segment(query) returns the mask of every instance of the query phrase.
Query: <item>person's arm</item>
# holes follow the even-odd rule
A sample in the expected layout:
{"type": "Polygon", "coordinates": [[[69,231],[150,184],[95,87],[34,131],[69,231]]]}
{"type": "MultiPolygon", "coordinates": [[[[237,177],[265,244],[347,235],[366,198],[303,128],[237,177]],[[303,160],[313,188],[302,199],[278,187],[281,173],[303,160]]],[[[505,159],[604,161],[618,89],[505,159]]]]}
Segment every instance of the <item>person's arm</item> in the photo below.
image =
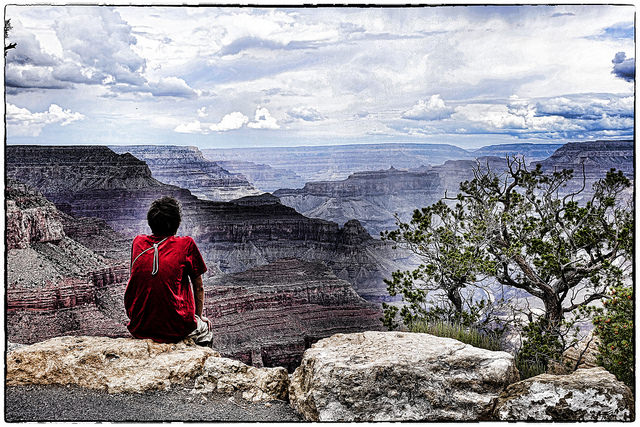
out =
{"type": "Polygon", "coordinates": [[[195,314],[208,324],[209,330],[211,330],[211,323],[208,318],[204,317],[202,314],[203,310],[204,296],[204,289],[202,279],[202,275],[201,275],[192,280],[194,290],[195,310],[195,314]]]}

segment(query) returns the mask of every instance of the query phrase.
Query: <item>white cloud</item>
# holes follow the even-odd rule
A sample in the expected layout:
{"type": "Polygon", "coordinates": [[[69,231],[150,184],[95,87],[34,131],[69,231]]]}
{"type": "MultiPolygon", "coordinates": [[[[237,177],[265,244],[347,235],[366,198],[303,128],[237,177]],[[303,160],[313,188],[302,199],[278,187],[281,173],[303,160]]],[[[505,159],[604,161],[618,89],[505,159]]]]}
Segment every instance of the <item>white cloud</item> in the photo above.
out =
{"type": "Polygon", "coordinates": [[[320,121],[326,119],[320,112],[313,108],[309,107],[299,107],[297,108],[293,108],[291,111],[287,112],[287,115],[292,118],[297,120],[308,121],[320,121]]]}
{"type": "MultiPolygon", "coordinates": [[[[200,122],[198,119],[184,124],[181,124],[174,128],[174,131],[179,133],[208,134],[212,131],[218,132],[222,132],[239,129],[245,124],[249,122],[249,118],[240,112],[232,112],[224,116],[219,123],[212,123],[200,122]]],[[[199,114],[204,107],[199,110],[199,114]]]]}
{"type": "Polygon", "coordinates": [[[174,130],[175,132],[184,133],[201,133],[203,134],[208,133],[207,129],[203,127],[200,121],[196,120],[185,124],[181,124],[177,126],[174,130]]]}
{"type": "Polygon", "coordinates": [[[206,107],[202,107],[198,109],[197,113],[198,117],[203,118],[207,116],[207,109],[206,107]]]}
{"type": "Polygon", "coordinates": [[[165,77],[167,78],[162,78],[158,81],[149,83],[150,92],[155,96],[169,96],[189,98],[196,96],[196,92],[190,87],[187,84],[183,79],[175,77],[165,77]]]}
{"type": "Polygon", "coordinates": [[[238,129],[240,128],[249,121],[248,117],[243,114],[239,112],[233,112],[224,116],[221,121],[217,124],[213,124],[208,127],[214,131],[221,132],[238,129]]]}
{"type": "Polygon", "coordinates": [[[423,100],[419,100],[417,104],[402,114],[402,117],[406,119],[417,120],[424,120],[428,121],[439,120],[449,118],[454,111],[454,109],[447,106],[438,93],[430,97],[428,101],[423,100]]]}
{"type": "Polygon", "coordinates": [[[262,107],[258,106],[255,113],[254,121],[247,124],[248,127],[256,129],[279,129],[280,127],[277,122],[277,120],[273,117],[271,115],[267,108],[262,107]]]}
{"type": "Polygon", "coordinates": [[[56,104],[51,104],[48,110],[40,113],[33,113],[27,109],[18,107],[7,102],[6,115],[8,130],[8,134],[27,136],[39,136],[43,128],[48,125],[57,123],[61,126],[66,126],[75,121],[81,120],[85,118],[83,114],[66,109],[66,110],[56,104]]]}

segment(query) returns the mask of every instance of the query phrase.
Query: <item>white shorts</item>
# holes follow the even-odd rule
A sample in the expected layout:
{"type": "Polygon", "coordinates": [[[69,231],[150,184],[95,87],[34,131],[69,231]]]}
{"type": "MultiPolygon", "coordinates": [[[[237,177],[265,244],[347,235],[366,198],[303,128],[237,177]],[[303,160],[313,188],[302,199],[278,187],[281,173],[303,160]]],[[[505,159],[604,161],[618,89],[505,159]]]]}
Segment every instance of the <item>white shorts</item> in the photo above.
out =
{"type": "Polygon", "coordinates": [[[197,322],[197,326],[195,330],[188,335],[187,338],[191,338],[198,344],[204,344],[206,343],[210,345],[213,337],[213,331],[208,329],[208,324],[197,315],[195,317],[197,322]]]}

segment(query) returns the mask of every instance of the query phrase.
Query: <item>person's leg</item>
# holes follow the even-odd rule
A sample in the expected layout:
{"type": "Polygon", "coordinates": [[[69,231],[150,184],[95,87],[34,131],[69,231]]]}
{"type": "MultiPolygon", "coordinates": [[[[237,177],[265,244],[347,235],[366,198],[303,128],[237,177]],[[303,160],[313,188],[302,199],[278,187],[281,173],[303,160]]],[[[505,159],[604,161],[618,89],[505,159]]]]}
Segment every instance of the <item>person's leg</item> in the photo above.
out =
{"type": "Polygon", "coordinates": [[[208,330],[208,324],[202,320],[199,316],[196,315],[197,326],[195,330],[188,335],[187,338],[192,338],[196,344],[203,346],[211,347],[213,335],[213,331],[208,330]]]}

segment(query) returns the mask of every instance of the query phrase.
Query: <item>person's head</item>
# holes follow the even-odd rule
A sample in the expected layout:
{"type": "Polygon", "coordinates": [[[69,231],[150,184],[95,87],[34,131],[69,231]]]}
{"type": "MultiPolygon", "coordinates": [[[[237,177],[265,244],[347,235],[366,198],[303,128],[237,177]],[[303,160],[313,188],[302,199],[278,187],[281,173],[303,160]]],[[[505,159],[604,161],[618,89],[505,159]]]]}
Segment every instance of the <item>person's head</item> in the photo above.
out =
{"type": "Polygon", "coordinates": [[[171,197],[166,196],[152,202],[147,215],[147,220],[153,234],[159,236],[164,236],[175,235],[181,222],[181,207],[179,202],[175,199],[171,197]]]}

